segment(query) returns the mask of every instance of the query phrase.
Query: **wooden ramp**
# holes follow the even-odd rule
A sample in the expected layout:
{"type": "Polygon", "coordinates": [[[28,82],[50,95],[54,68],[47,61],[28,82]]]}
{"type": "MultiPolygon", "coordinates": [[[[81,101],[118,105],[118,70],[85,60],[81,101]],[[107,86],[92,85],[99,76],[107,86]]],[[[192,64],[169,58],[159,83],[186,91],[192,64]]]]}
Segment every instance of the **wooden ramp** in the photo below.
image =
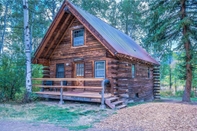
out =
{"type": "MultiPolygon", "coordinates": [[[[101,94],[98,93],[100,92],[89,92],[85,91],[81,92],[71,91],[65,91],[67,92],[63,92],[63,100],[68,100],[79,101],[92,102],[96,102],[101,103],[101,94]]],[[[36,92],[34,93],[38,95],[38,97],[45,98],[60,99],[61,92],[60,94],[59,90],[58,92],[52,91],[46,91],[42,92],[36,92]]],[[[109,93],[105,93],[104,96],[105,99],[110,97],[113,95],[109,93]]]]}

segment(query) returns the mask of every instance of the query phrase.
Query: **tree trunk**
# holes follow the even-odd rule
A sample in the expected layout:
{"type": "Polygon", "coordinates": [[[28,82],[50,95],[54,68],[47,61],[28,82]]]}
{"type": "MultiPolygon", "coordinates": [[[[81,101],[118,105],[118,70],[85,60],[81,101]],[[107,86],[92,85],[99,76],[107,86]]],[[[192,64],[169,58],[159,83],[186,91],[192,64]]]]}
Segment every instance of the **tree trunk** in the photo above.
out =
{"type": "Polygon", "coordinates": [[[9,2],[8,4],[9,1],[7,1],[6,4],[4,16],[4,24],[3,31],[0,44],[0,55],[2,53],[3,49],[4,42],[4,38],[6,30],[7,22],[6,24],[7,20],[8,6],[9,2]]]}
{"type": "MultiPolygon", "coordinates": [[[[184,47],[186,54],[186,59],[185,57],[186,63],[186,81],[185,88],[183,96],[182,101],[186,102],[190,102],[191,101],[190,98],[191,91],[192,79],[192,69],[191,62],[192,58],[190,50],[191,48],[191,44],[189,39],[187,35],[188,31],[188,28],[190,28],[186,25],[184,25],[183,28],[183,36],[185,40],[184,43],[184,47]]],[[[186,0],[182,0],[181,3],[181,19],[184,19],[186,16],[186,8],[185,10],[186,6],[186,0]]]]}
{"type": "Polygon", "coordinates": [[[25,45],[26,61],[26,89],[25,100],[27,103],[30,99],[29,96],[31,92],[32,88],[31,75],[31,46],[30,39],[29,24],[29,20],[28,5],[28,0],[23,0],[23,4],[24,16],[24,41],[25,45]]]}
{"type": "Polygon", "coordinates": [[[169,84],[170,88],[169,88],[171,92],[172,86],[172,73],[171,64],[169,70],[170,75],[169,84]]]}
{"type": "Polygon", "coordinates": [[[56,3],[56,0],[51,1],[53,2],[52,5],[52,20],[54,20],[55,16],[56,3]]]}
{"type": "Polygon", "coordinates": [[[170,48],[169,61],[169,86],[171,88],[169,88],[171,92],[172,86],[172,64],[171,66],[172,62],[172,44],[170,48]]]}
{"type": "Polygon", "coordinates": [[[175,94],[177,91],[177,80],[175,76],[175,94]]]}

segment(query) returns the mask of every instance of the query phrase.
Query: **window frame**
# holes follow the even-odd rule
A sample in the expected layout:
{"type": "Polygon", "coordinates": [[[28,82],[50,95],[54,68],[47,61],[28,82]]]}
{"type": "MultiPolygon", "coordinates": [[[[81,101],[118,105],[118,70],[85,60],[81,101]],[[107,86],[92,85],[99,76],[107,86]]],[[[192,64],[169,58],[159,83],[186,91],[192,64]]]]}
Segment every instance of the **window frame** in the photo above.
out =
{"type": "MultiPolygon", "coordinates": [[[[100,61],[94,61],[94,77],[97,78],[106,78],[106,61],[102,60],[98,60],[100,61]],[[99,69],[96,69],[96,63],[98,63],[99,62],[104,62],[104,70],[103,68],[104,72],[104,77],[100,77],[96,76],[96,71],[99,69]]],[[[100,68],[99,70],[101,70],[100,68]]]]}
{"type": "Polygon", "coordinates": [[[85,76],[85,63],[82,62],[75,63],[75,75],[76,77],[84,77],[85,76]],[[82,69],[82,68],[80,68],[80,66],[79,66],[79,68],[78,68],[78,65],[83,65],[83,70],[81,72],[80,69],[82,69]],[[79,69],[79,75],[78,75],[78,69],[79,69]]]}
{"type": "Polygon", "coordinates": [[[59,63],[57,64],[56,65],[56,75],[55,73],[56,77],[56,78],[65,78],[65,68],[64,63],[59,63]],[[61,66],[63,66],[63,75],[62,77],[59,77],[59,74],[57,73],[62,73],[62,72],[58,72],[58,68],[61,66]]]}
{"type": "Polygon", "coordinates": [[[136,66],[137,65],[133,64],[131,66],[131,77],[134,78],[136,77],[136,66]]]}
{"type": "Polygon", "coordinates": [[[71,46],[74,47],[80,47],[85,45],[85,31],[86,33],[85,28],[81,27],[82,28],[76,28],[71,30],[71,46]],[[74,40],[75,36],[74,38],[74,32],[80,30],[82,30],[83,28],[83,44],[77,45],[74,44],[74,40]]]}

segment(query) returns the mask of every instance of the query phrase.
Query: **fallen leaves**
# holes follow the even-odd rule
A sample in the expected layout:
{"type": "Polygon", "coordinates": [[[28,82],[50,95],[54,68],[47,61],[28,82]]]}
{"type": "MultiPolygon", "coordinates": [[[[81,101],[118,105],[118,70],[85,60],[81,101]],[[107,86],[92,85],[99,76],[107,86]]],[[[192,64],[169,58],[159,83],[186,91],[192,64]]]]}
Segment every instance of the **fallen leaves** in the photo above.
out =
{"type": "Polygon", "coordinates": [[[132,107],[130,107],[120,110],[115,114],[96,125],[97,130],[98,128],[103,130],[126,131],[133,131],[131,130],[140,131],[144,130],[149,131],[168,131],[166,130],[175,131],[196,131],[197,129],[197,105],[192,105],[180,103],[147,103],[149,104],[144,104],[132,107]]]}

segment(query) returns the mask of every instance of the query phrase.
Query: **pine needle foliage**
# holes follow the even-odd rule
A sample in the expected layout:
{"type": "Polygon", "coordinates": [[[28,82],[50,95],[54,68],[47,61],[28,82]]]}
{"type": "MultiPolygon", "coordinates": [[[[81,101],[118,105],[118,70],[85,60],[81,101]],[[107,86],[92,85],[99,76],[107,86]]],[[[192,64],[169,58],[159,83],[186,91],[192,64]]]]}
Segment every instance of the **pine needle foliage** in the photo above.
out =
{"type": "Polygon", "coordinates": [[[186,81],[184,94],[183,97],[183,101],[190,101],[190,95],[192,83],[193,68],[196,64],[195,62],[194,55],[196,51],[197,43],[197,0],[149,0],[147,3],[147,9],[143,12],[146,12],[145,19],[145,26],[148,33],[145,39],[144,43],[146,48],[152,48],[154,51],[154,53],[160,56],[167,54],[169,54],[171,50],[175,51],[180,53],[180,58],[179,56],[180,64],[179,62],[180,69],[182,76],[180,77],[186,81]]]}

